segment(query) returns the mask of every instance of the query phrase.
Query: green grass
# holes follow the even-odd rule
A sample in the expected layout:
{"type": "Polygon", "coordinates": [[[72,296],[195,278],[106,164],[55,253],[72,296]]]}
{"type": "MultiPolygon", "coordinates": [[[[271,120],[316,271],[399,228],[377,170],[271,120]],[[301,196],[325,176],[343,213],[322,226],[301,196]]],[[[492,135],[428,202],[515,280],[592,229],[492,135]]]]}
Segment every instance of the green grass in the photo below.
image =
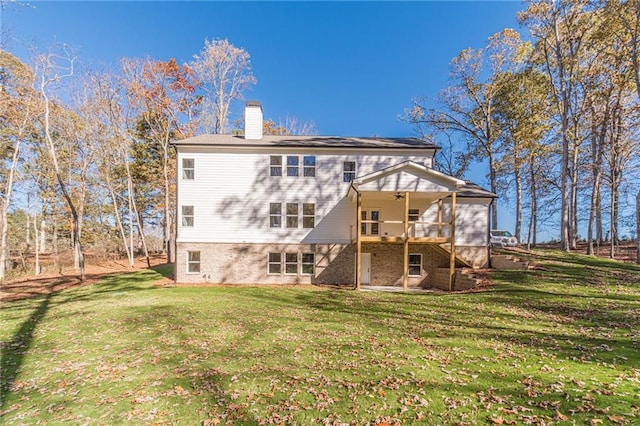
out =
{"type": "Polygon", "coordinates": [[[542,270],[493,273],[496,286],[487,292],[460,294],[402,294],[291,287],[153,287],[152,282],[171,272],[164,269],[110,276],[99,283],[34,299],[5,303],[1,308],[2,372],[2,424],[60,423],[83,424],[358,424],[392,423],[408,424],[640,424],[640,267],[556,252],[537,252],[534,256],[542,270]]]}

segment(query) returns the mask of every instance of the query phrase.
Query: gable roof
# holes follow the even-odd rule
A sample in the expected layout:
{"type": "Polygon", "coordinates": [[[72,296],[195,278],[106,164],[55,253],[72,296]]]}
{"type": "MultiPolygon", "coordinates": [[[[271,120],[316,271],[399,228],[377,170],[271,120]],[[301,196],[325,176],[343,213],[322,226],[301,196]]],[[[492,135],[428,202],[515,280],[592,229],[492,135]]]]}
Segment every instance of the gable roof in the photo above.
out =
{"type": "Polygon", "coordinates": [[[457,197],[470,198],[496,198],[496,195],[471,182],[451,176],[412,161],[405,161],[356,178],[352,182],[349,192],[356,191],[388,191],[395,192],[399,191],[420,192],[445,192],[456,191],[457,197]]]}
{"type": "Polygon", "coordinates": [[[423,149],[438,150],[439,146],[417,138],[400,138],[364,137],[318,136],[277,136],[267,135],[258,140],[247,140],[242,136],[205,134],[173,142],[171,143],[176,146],[245,147],[280,147],[293,148],[297,147],[348,148],[389,149],[423,149]]]}

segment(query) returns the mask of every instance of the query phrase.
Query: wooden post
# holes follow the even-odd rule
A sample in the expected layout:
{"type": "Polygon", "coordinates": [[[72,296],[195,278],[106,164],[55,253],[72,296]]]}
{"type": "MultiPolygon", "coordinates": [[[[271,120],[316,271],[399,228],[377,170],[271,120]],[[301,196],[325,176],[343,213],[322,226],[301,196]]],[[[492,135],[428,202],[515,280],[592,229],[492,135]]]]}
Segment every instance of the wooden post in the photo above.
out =
{"type": "Polygon", "coordinates": [[[359,290],[361,289],[361,244],[362,246],[361,237],[362,211],[361,193],[357,191],[357,208],[356,231],[356,289],[359,290]]]}
{"type": "Polygon", "coordinates": [[[403,276],[403,291],[407,291],[408,283],[409,251],[409,242],[408,227],[409,223],[408,219],[409,203],[409,192],[404,193],[405,198],[404,213],[403,226],[404,224],[403,257],[403,265],[404,269],[403,276]]]}
{"type": "Polygon", "coordinates": [[[443,200],[439,198],[438,203],[438,219],[437,232],[437,236],[439,239],[442,235],[442,228],[443,208],[443,200]]]}
{"type": "Polygon", "coordinates": [[[450,260],[449,283],[449,291],[454,291],[455,271],[455,262],[456,258],[455,241],[455,227],[456,205],[456,193],[452,191],[451,198],[451,216],[450,241],[450,260]]]}

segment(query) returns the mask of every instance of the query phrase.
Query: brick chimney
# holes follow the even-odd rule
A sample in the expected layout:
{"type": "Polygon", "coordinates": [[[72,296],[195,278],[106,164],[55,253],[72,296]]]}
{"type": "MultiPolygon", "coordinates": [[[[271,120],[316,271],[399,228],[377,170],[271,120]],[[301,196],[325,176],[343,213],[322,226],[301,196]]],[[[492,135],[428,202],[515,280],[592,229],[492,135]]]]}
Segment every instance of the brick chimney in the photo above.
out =
{"type": "Polygon", "coordinates": [[[260,140],[263,136],[263,114],[261,105],[259,101],[251,100],[246,102],[245,107],[245,129],[244,136],[246,140],[260,140]]]}

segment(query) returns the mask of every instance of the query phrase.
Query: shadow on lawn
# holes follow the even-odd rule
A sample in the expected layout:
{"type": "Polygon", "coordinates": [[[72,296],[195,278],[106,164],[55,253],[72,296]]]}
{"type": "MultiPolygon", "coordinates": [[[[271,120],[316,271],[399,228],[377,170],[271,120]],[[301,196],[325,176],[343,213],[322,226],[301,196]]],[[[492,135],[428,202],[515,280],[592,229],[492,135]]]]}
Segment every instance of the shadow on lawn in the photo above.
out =
{"type": "Polygon", "coordinates": [[[335,290],[311,292],[246,291],[248,296],[268,300],[275,305],[303,306],[328,313],[337,312],[348,314],[355,323],[364,323],[370,328],[395,328],[402,336],[417,329],[419,335],[437,340],[440,333],[447,338],[466,338],[470,336],[483,340],[494,339],[534,350],[541,350],[570,360],[599,361],[620,365],[635,366],[640,363],[640,353],[633,347],[633,333],[640,325],[633,315],[638,297],[625,297],[598,295],[590,301],[586,295],[572,293],[548,292],[540,288],[512,285],[478,295],[426,295],[406,294],[364,295],[360,293],[335,290]],[[474,309],[477,303],[493,305],[498,309],[478,310],[474,309]],[[500,323],[494,318],[500,315],[500,323]]]}
{"type": "Polygon", "coordinates": [[[2,356],[0,362],[0,412],[4,409],[7,397],[10,392],[18,372],[31,345],[34,333],[37,327],[49,308],[50,301],[52,297],[52,293],[46,294],[37,307],[14,334],[11,340],[7,342],[2,342],[2,356]]]}

